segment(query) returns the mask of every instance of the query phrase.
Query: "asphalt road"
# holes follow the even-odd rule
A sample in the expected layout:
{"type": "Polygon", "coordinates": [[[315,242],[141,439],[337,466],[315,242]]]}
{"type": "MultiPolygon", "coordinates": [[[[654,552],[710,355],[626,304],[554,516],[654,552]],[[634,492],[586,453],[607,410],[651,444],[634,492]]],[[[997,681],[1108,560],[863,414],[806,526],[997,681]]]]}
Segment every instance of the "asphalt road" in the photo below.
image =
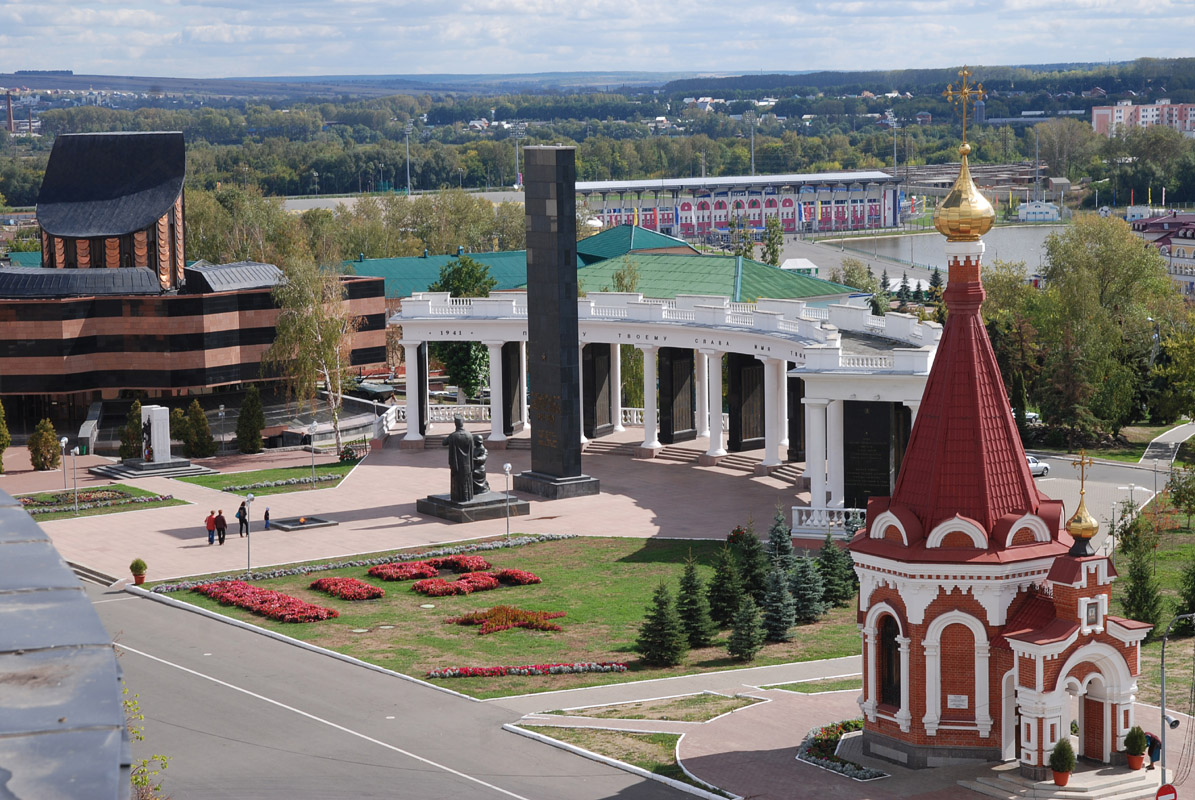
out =
{"type": "Polygon", "coordinates": [[[518,713],[473,701],[317,654],[194,613],[91,585],[87,591],[117,645],[126,685],[137,695],[144,715],[145,741],[134,745],[134,759],[161,752],[171,757],[162,790],[176,800],[235,798],[418,798],[562,800],[666,800],[689,796],[665,786],[501,730],[501,724],[517,720],[518,713]]]}

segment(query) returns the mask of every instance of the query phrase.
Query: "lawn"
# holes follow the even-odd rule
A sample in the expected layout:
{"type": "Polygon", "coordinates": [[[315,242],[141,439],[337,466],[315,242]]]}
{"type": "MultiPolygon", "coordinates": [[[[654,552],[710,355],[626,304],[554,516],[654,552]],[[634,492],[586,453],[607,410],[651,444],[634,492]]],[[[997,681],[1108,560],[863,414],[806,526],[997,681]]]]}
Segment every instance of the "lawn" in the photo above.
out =
{"type": "Polygon", "coordinates": [[[675,591],[687,556],[692,552],[704,581],[711,579],[714,556],[722,542],[576,538],[483,553],[496,569],[513,568],[528,570],[543,578],[542,584],[511,587],[466,595],[429,598],[411,591],[411,582],[387,582],[367,577],[363,566],[261,581],[255,583],[340,612],[340,618],[312,624],[279,624],[237,609],[225,607],[190,591],[171,596],[406,674],[422,678],[429,669],[459,666],[505,666],[592,661],[627,663],[629,672],[541,676],[472,677],[436,680],[437,684],[480,698],[496,697],[729,669],[853,655],[860,651],[854,608],[836,609],[819,622],[799,627],[792,642],[765,645],[755,660],[746,664],[729,657],[724,647],[728,631],[722,631],[716,646],[691,651],[681,666],[654,669],[641,664],[633,648],[639,627],[656,585],[663,580],[675,591]],[[481,636],[478,628],[443,624],[446,618],[499,605],[511,605],[534,611],[564,611],[560,633],[517,629],[481,636]],[[306,588],[315,577],[354,576],[387,589],[382,600],[351,602],[338,600],[306,588]]]}
{"type": "Polygon", "coordinates": [[[852,690],[862,691],[862,676],[835,678],[821,680],[807,681],[763,687],[769,689],[777,689],[808,694],[852,690]]]}
{"type": "Polygon", "coordinates": [[[335,480],[321,481],[314,485],[307,483],[299,483],[230,491],[230,487],[307,478],[311,478],[312,470],[310,466],[290,467],[231,473],[226,473],[178,478],[178,480],[243,496],[251,492],[257,496],[336,487],[359,462],[354,461],[322,465],[317,465],[315,470],[316,476],[335,475],[335,480]]]}
{"type": "Polygon", "coordinates": [[[110,514],[181,505],[187,505],[186,501],[177,498],[147,502],[131,502],[118,505],[83,508],[91,496],[98,492],[105,492],[111,490],[122,492],[133,498],[154,497],[156,493],[123,484],[112,484],[102,487],[92,486],[78,492],[80,509],[77,515],[74,510],[75,495],[73,490],[36,493],[19,496],[42,501],[54,502],[56,507],[65,507],[65,510],[32,515],[34,520],[40,523],[54,520],[78,517],[110,514]]]}
{"type": "Polygon", "coordinates": [[[694,695],[575,709],[566,709],[548,712],[555,715],[603,719],[636,720],[659,720],[685,722],[705,722],[727,713],[762,701],[756,698],[740,696],[729,696],[707,692],[694,695]]]}

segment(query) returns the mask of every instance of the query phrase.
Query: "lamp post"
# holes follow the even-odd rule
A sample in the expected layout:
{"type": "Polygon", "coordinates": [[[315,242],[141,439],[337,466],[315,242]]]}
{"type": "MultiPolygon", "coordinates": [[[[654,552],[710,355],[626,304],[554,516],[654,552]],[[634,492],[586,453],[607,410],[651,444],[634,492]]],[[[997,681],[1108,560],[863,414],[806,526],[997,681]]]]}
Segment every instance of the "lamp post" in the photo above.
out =
{"type": "Polygon", "coordinates": [[[313,420],[307,431],[309,435],[309,439],[311,454],[312,481],[314,486],[315,480],[315,457],[314,436],[316,432],[316,422],[313,420]]]}
{"type": "Polygon", "coordinates": [[[74,511],[77,516],[78,513],[78,501],[77,478],[76,459],[79,452],[79,447],[77,446],[71,450],[72,462],[72,477],[74,485],[74,511]]]}
{"type": "MultiPolygon", "coordinates": [[[[246,534],[247,554],[247,575],[251,574],[251,526],[246,534]]],[[[247,527],[250,516],[251,506],[254,499],[254,495],[250,492],[246,497],[246,516],[245,516],[247,527]]]]}
{"type": "Polygon", "coordinates": [[[755,127],[757,116],[753,110],[747,110],[743,115],[743,120],[750,126],[750,131],[751,175],[755,176],[755,145],[754,141],[755,127]]]}
{"type": "Polygon", "coordinates": [[[1178,728],[1178,718],[1169,717],[1166,712],[1166,696],[1165,659],[1167,641],[1172,629],[1177,622],[1184,619],[1190,621],[1195,620],[1195,613],[1177,615],[1170,623],[1162,638],[1160,692],[1161,738],[1161,785],[1167,785],[1166,762],[1166,730],[1171,727],[1178,728]]]}
{"type": "Polygon", "coordinates": [[[408,121],[405,126],[404,130],[406,142],[406,172],[407,196],[409,197],[411,193],[410,162],[409,138],[413,128],[413,122],[408,121]]]}
{"type": "Polygon", "coordinates": [[[60,440],[60,444],[62,451],[62,467],[64,478],[64,491],[68,488],[65,467],[65,460],[67,453],[66,447],[68,443],[68,438],[63,436],[60,440]]]}
{"type": "Polygon", "coordinates": [[[225,404],[220,404],[217,412],[220,425],[220,451],[223,452],[225,440],[224,431],[225,409],[225,404]]]}
{"type": "Polygon", "coordinates": [[[458,168],[458,188],[463,189],[463,172],[464,172],[463,168],[458,168]]]}
{"type": "Polygon", "coordinates": [[[510,480],[512,465],[509,463],[504,463],[503,466],[506,482],[506,496],[505,500],[506,520],[506,537],[509,541],[510,531],[509,521],[510,519],[510,480]]]}

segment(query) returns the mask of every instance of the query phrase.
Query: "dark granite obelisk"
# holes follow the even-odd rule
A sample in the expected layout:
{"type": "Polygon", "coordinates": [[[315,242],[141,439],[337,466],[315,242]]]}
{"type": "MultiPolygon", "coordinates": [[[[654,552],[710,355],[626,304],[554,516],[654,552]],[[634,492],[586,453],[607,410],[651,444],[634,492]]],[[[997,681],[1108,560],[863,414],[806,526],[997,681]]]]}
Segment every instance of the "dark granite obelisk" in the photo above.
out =
{"type": "Polygon", "coordinates": [[[514,477],[514,488],[550,499],[557,499],[599,493],[599,481],[581,472],[581,405],[577,298],[575,164],[575,148],[536,146],[524,148],[527,263],[529,412],[531,425],[531,470],[514,477]]]}

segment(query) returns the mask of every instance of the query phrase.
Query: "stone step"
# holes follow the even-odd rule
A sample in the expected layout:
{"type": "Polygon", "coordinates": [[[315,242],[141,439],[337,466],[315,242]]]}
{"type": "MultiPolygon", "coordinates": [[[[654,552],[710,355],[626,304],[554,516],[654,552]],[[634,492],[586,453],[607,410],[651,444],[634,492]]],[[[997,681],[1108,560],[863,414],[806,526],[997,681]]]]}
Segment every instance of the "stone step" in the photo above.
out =
{"type": "Polygon", "coordinates": [[[997,769],[987,774],[978,776],[972,781],[959,781],[960,785],[987,796],[1007,799],[1022,798],[1033,800],[1148,800],[1155,797],[1158,781],[1154,774],[1144,771],[1128,771],[1105,775],[1085,771],[1072,775],[1071,781],[1066,787],[1059,787],[1051,781],[1035,781],[1009,769],[997,769]]]}
{"type": "MultiPolygon", "coordinates": [[[[1101,776],[1091,772],[1074,773],[1068,786],[1059,788],[1064,791],[1078,793],[1083,796],[1091,796],[1092,792],[1114,789],[1134,788],[1144,786],[1151,786],[1156,790],[1159,781],[1146,770],[1126,771],[1101,776]]],[[[1014,771],[988,776],[981,776],[977,779],[982,782],[991,782],[1010,783],[1027,788],[1040,788],[1043,782],[1027,778],[1014,771]]],[[[1052,780],[1048,785],[1053,786],[1052,780]]]]}
{"type": "Polygon", "coordinates": [[[113,480],[126,481],[149,477],[162,478],[169,478],[216,474],[217,471],[195,464],[190,464],[185,467],[179,467],[164,469],[156,471],[131,469],[118,464],[94,466],[88,469],[88,473],[113,480]]]}
{"type": "Polygon", "coordinates": [[[80,579],[106,587],[110,586],[118,580],[114,577],[77,563],[68,561],[67,564],[80,579]]]}

